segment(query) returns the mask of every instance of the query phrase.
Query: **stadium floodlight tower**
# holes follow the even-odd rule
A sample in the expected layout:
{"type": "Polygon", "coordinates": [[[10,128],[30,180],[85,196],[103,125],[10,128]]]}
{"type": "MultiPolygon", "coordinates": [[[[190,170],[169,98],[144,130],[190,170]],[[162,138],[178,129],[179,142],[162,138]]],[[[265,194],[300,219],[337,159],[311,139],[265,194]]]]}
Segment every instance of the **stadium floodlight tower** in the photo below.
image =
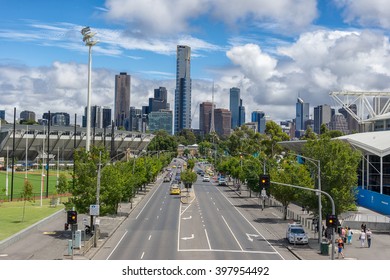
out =
{"type": "Polygon", "coordinates": [[[88,73],[88,85],[87,106],[86,127],[87,131],[86,132],[86,149],[87,153],[90,149],[91,119],[91,69],[92,59],[91,52],[92,46],[93,46],[99,42],[97,40],[93,40],[93,38],[96,34],[96,32],[92,32],[90,28],[91,27],[85,27],[81,30],[81,34],[83,35],[83,41],[85,45],[89,47],[89,52],[88,73]]]}

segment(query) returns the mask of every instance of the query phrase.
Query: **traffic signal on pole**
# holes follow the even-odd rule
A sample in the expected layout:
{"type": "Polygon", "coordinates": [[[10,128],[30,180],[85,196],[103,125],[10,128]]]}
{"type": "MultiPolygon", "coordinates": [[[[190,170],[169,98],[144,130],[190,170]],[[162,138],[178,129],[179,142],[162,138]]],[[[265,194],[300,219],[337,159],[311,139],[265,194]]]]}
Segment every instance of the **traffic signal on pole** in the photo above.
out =
{"type": "Polygon", "coordinates": [[[68,211],[67,212],[67,224],[77,224],[77,212],[72,210],[68,211]]]}
{"type": "Polygon", "coordinates": [[[269,174],[261,174],[260,177],[260,188],[269,188],[270,186],[270,178],[269,174]]]}
{"type": "Polygon", "coordinates": [[[326,218],[326,226],[332,228],[337,228],[338,221],[337,216],[337,215],[328,214],[326,218]]]}

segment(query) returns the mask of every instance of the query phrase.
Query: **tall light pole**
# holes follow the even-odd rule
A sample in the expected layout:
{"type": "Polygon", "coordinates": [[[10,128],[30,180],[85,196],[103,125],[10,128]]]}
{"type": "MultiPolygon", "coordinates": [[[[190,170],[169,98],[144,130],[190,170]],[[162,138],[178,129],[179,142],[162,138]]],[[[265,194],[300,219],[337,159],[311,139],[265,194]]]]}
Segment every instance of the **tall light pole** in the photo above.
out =
{"type": "Polygon", "coordinates": [[[88,79],[88,89],[87,106],[86,127],[87,128],[86,135],[86,151],[88,152],[90,149],[90,144],[91,122],[91,70],[92,58],[91,54],[92,46],[93,46],[99,42],[97,41],[92,39],[96,33],[91,31],[90,27],[86,27],[81,30],[81,32],[83,36],[83,42],[85,42],[85,45],[89,47],[88,79]]]}
{"type": "Polygon", "coordinates": [[[318,182],[318,191],[320,192],[317,192],[318,198],[318,206],[319,210],[318,215],[319,215],[318,220],[318,241],[320,244],[321,247],[322,231],[322,211],[321,192],[321,167],[320,160],[315,159],[300,155],[289,152],[289,154],[290,154],[301,157],[307,160],[316,166],[318,170],[317,176],[318,182]]]}

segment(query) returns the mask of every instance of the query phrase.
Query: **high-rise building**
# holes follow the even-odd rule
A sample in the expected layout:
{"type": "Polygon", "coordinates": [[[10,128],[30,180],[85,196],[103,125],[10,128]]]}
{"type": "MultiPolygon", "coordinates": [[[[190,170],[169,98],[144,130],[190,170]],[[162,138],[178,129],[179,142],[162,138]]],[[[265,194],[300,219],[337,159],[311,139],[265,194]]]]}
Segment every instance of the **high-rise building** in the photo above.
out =
{"type": "Polygon", "coordinates": [[[20,119],[26,121],[34,121],[34,123],[36,118],[35,116],[35,112],[31,111],[29,111],[25,110],[20,113],[20,119]]]}
{"type": "Polygon", "coordinates": [[[240,100],[239,113],[239,123],[238,121],[239,125],[237,126],[242,126],[245,122],[245,106],[243,106],[243,102],[241,98],[240,100]]]}
{"type": "MultiPolygon", "coordinates": [[[[199,129],[203,135],[210,133],[211,123],[212,112],[213,104],[212,102],[203,102],[200,104],[199,111],[199,129]]],[[[214,107],[215,109],[215,104],[214,107]]]]}
{"type": "Polygon", "coordinates": [[[132,131],[139,131],[138,120],[142,118],[142,110],[140,109],[136,109],[136,108],[132,106],[133,107],[130,107],[129,127],[129,130],[132,131]]]}
{"type": "Polygon", "coordinates": [[[253,111],[251,115],[251,121],[257,123],[257,132],[262,133],[264,133],[266,128],[266,119],[265,114],[263,111],[257,110],[259,111],[253,111]]]}
{"type": "MultiPolygon", "coordinates": [[[[70,124],[70,116],[68,113],[64,112],[56,112],[54,113],[50,113],[51,125],[58,126],[69,126],[70,124]]],[[[47,120],[49,120],[49,113],[47,112],[42,115],[42,119],[47,120]]],[[[83,125],[85,121],[83,116],[83,125]]],[[[85,127],[84,124],[83,126],[85,127]]],[[[85,115],[86,117],[86,114],[85,115]]]]}
{"type": "Polygon", "coordinates": [[[296,115],[295,124],[296,122],[295,129],[295,137],[301,137],[304,133],[306,129],[305,124],[308,119],[309,121],[309,103],[306,103],[300,98],[297,99],[296,108],[296,115]]]}
{"type": "Polygon", "coordinates": [[[172,122],[173,118],[172,111],[170,110],[161,110],[159,111],[154,111],[149,113],[148,118],[148,123],[149,131],[153,133],[159,130],[164,130],[170,135],[172,135],[172,122]]]}
{"type": "Polygon", "coordinates": [[[218,108],[214,110],[215,124],[215,130],[218,135],[222,137],[228,137],[231,133],[231,113],[228,109],[218,108]]]}
{"type": "Polygon", "coordinates": [[[106,128],[110,126],[111,126],[112,122],[112,109],[108,107],[104,106],[103,105],[102,112],[102,128],[106,128]]]}
{"type": "Polygon", "coordinates": [[[329,129],[332,130],[336,130],[340,131],[344,134],[348,134],[349,133],[348,129],[348,125],[346,120],[344,116],[341,114],[334,114],[331,119],[331,121],[329,124],[329,129]]]}
{"type": "MultiPolygon", "coordinates": [[[[359,124],[357,120],[344,108],[341,108],[337,111],[340,113],[344,116],[347,122],[348,126],[349,133],[355,132],[359,132],[359,124]]],[[[357,115],[357,105],[355,104],[351,104],[350,106],[349,104],[349,109],[357,115]]]]}
{"type": "Polygon", "coordinates": [[[175,98],[174,123],[174,133],[176,134],[182,130],[191,128],[191,77],[190,73],[191,59],[191,49],[189,46],[177,45],[176,81],[175,98]]]}
{"type": "Polygon", "coordinates": [[[239,126],[240,112],[240,89],[238,88],[234,87],[230,89],[230,103],[231,121],[231,128],[233,129],[239,126]]]}
{"type": "Polygon", "coordinates": [[[154,96],[153,98],[149,98],[149,113],[152,112],[156,112],[162,110],[170,109],[170,105],[171,104],[167,103],[167,91],[165,87],[159,87],[158,89],[154,89],[154,96]]]}
{"type": "Polygon", "coordinates": [[[5,110],[0,110],[0,119],[5,120],[5,110]]]}
{"type": "Polygon", "coordinates": [[[131,76],[125,72],[121,72],[120,74],[115,76],[115,97],[114,118],[116,127],[125,127],[128,131],[130,127],[126,127],[125,123],[128,119],[130,114],[130,88],[131,76]]]}
{"type": "Polygon", "coordinates": [[[314,132],[318,134],[322,133],[321,132],[321,125],[324,124],[328,126],[331,120],[332,115],[332,111],[330,106],[326,104],[322,105],[318,105],[317,107],[314,107],[314,132]]]}

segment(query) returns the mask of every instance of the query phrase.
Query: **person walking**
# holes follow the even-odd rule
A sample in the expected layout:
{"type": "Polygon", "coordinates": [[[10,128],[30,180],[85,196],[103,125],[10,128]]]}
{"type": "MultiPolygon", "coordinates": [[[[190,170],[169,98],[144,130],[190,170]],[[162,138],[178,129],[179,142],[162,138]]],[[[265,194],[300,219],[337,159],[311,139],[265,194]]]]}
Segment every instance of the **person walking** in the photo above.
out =
{"type": "Polygon", "coordinates": [[[344,252],[343,254],[344,245],[343,238],[341,237],[339,237],[337,246],[338,250],[338,257],[339,259],[341,254],[342,258],[344,258],[344,252]]]}
{"type": "Polygon", "coordinates": [[[352,242],[353,232],[351,228],[349,226],[347,233],[347,244],[352,244],[352,242]]]}
{"type": "Polygon", "coordinates": [[[361,243],[361,246],[362,248],[365,247],[365,243],[366,235],[365,231],[362,229],[360,233],[359,239],[361,243]]]}
{"type": "Polygon", "coordinates": [[[367,244],[368,248],[372,247],[371,246],[371,243],[372,233],[369,228],[368,228],[366,232],[367,244]]]}

